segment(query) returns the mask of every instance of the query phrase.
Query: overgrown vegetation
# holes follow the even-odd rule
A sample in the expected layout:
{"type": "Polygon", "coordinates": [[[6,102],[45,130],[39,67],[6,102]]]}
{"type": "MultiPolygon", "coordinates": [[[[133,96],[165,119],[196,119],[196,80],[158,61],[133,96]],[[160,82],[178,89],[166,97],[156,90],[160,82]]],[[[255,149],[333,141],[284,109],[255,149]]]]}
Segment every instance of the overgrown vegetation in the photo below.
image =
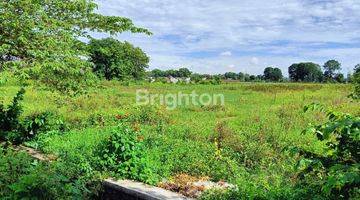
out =
{"type": "Polygon", "coordinates": [[[79,158],[68,158],[61,161],[50,163],[40,162],[35,160],[25,153],[19,153],[9,148],[5,149],[0,146],[0,171],[1,175],[0,184],[0,195],[2,199],[84,199],[91,199],[97,196],[100,188],[100,184],[99,177],[94,173],[90,171],[86,171],[76,159],[79,158]]]}
{"type": "MultiPolygon", "coordinates": [[[[0,3],[0,199],[101,199],[101,180],[111,177],[136,180],[155,185],[173,177],[187,177],[194,180],[225,181],[236,186],[229,190],[209,190],[202,194],[201,199],[360,199],[360,169],[360,117],[359,105],[360,91],[360,65],[355,66],[354,73],[346,78],[340,73],[341,63],[335,60],[329,60],[322,66],[312,62],[291,64],[288,79],[278,67],[267,67],[261,75],[231,72],[215,75],[194,73],[187,68],[164,70],[156,69],[146,73],[150,58],[139,48],[129,43],[110,38],[97,40],[91,37],[90,32],[108,33],[112,36],[124,32],[152,34],[146,29],[136,27],[129,18],[99,15],[95,0],[73,0],[69,1],[49,0],[7,0],[0,3]],[[167,110],[160,105],[135,105],[135,93],[140,88],[145,88],[155,94],[183,93],[224,94],[226,105],[179,105],[175,110],[167,110]],[[36,160],[20,150],[19,145],[31,146],[52,158],[46,161],[36,160]],[[328,84],[354,82],[353,88],[346,84],[328,84]],[[303,113],[302,108],[307,105],[306,110],[314,111],[303,113]],[[242,83],[238,82],[265,82],[261,83],[242,83]],[[310,123],[310,128],[301,133],[310,123]]],[[[175,190],[186,190],[181,183],[175,190]]]]}
{"type": "Polygon", "coordinates": [[[337,199],[341,198],[346,199],[350,198],[355,199],[360,197],[360,125],[360,117],[354,117],[350,115],[337,112],[330,110],[326,110],[323,106],[316,104],[312,104],[312,105],[305,107],[305,111],[310,110],[319,110],[326,113],[328,120],[326,123],[313,127],[311,127],[304,132],[307,134],[312,134],[316,135],[317,139],[327,144],[322,153],[301,148],[292,150],[299,153],[302,159],[299,160],[297,167],[300,171],[298,179],[301,186],[308,186],[311,191],[315,192],[315,195],[309,192],[308,196],[322,195],[326,198],[337,199]]]}
{"type": "MultiPolygon", "coordinates": [[[[225,107],[203,107],[183,106],[173,110],[167,110],[159,106],[134,106],[135,92],[139,85],[124,86],[120,83],[104,81],[101,88],[96,88],[81,96],[61,98],[51,92],[41,90],[28,86],[23,101],[18,101],[23,111],[19,116],[19,123],[25,127],[34,127],[36,134],[23,144],[36,148],[57,158],[53,164],[60,162],[65,171],[69,165],[80,170],[81,177],[76,177],[84,181],[88,192],[96,194],[100,190],[90,177],[110,177],[129,178],[155,184],[162,180],[181,174],[186,174],[196,177],[206,177],[214,182],[224,180],[238,186],[238,190],[209,192],[202,198],[284,199],[301,199],[315,194],[320,198],[329,198],[318,185],[325,182],[325,177],[319,180],[310,173],[303,179],[298,175],[300,171],[294,169],[299,157],[290,157],[283,149],[289,146],[294,146],[323,155],[326,143],[309,134],[302,135],[301,131],[310,123],[325,124],[327,119],[319,111],[303,113],[302,106],[319,101],[332,109],[358,116],[358,102],[346,97],[352,91],[349,85],[303,84],[294,83],[274,84],[267,83],[247,84],[234,83],[215,85],[177,85],[150,83],[143,83],[142,87],[147,87],[152,93],[175,93],[180,90],[186,94],[194,90],[201,92],[221,93],[225,95],[225,107]],[[37,124],[42,124],[45,118],[46,125],[39,129],[37,124]]],[[[0,94],[6,112],[18,90],[19,86],[5,85],[0,89],[0,94]]],[[[48,173],[48,182],[55,182],[63,187],[69,182],[58,182],[55,174],[62,173],[50,166],[43,169],[30,170],[28,174],[48,173]]],[[[54,192],[68,197],[76,194],[64,192],[62,188],[55,187],[54,192]]],[[[20,176],[11,182],[25,185],[20,176]]],[[[65,177],[72,177],[70,183],[75,179],[75,175],[65,173],[65,177]]],[[[37,182],[34,187],[44,187],[37,182]]],[[[10,154],[3,154],[9,159],[10,154]]],[[[84,187],[81,184],[73,187],[84,187]]],[[[18,164],[20,169],[25,166],[18,164]]]]}
{"type": "Polygon", "coordinates": [[[10,142],[14,144],[19,144],[29,140],[36,136],[39,132],[43,132],[51,130],[65,130],[66,128],[62,121],[52,114],[51,112],[35,113],[22,119],[20,117],[23,111],[23,108],[20,102],[24,99],[25,89],[21,88],[13,99],[11,105],[6,106],[0,103],[0,140],[10,142]]]}
{"type": "Polygon", "coordinates": [[[151,168],[150,168],[148,159],[145,153],[145,147],[142,140],[142,135],[125,124],[120,124],[111,131],[111,136],[104,142],[99,147],[97,151],[97,159],[101,169],[113,172],[112,175],[116,177],[123,178],[131,179],[153,184],[157,181],[154,176],[151,168]]]}

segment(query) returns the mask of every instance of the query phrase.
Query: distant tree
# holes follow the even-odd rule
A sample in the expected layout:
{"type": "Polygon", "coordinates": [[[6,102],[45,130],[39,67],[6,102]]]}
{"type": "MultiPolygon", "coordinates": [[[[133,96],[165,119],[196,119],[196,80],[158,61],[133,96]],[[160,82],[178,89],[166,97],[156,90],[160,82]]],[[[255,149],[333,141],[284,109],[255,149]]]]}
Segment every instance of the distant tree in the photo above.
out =
{"type": "Polygon", "coordinates": [[[179,77],[180,77],[179,71],[178,70],[170,69],[171,70],[166,70],[165,73],[166,76],[179,77]]]}
{"type": "Polygon", "coordinates": [[[306,62],[308,63],[299,63],[291,65],[288,70],[291,81],[312,82],[321,82],[322,80],[322,74],[321,67],[317,64],[310,62],[306,62]]]}
{"type": "Polygon", "coordinates": [[[115,79],[122,80],[129,78],[139,79],[143,78],[145,74],[145,70],[148,66],[149,61],[149,57],[139,48],[135,47],[131,44],[127,42],[124,43],[112,38],[107,38],[99,40],[92,39],[89,44],[89,49],[91,60],[94,64],[93,70],[96,74],[109,80],[115,79]]]}
{"type": "Polygon", "coordinates": [[[185,68],[180,68],[178,71],[179,78],[180,77],[190,77],[190,76],[192,73],[189,69],[185,68]]]}
{"type": "Polygon", "coordinates": [[[196,83],[200,82],[202,79],[202,75],[201,75],[197,73],[192,73],[194,74],[191,74],[190,78],[192,79],[190,80],[196,83]]]}
{"type": "Polygon", "coordinates": [[[256,81],[262,81],[264,79],[263,75],[257,75],[256,77],[256,81]]]}
{"type": "Polygon", "coordinates": [[[344,74],[340,73],[338,73],[334,75],[334,81],[339,82],[337,83],[342,83],[346,82],[344,74]]]}
{"type": "Polygon", "coordinates": [[[354,85],[354,92],[352,96],[356,99],[360,99],[360,64],[357,64],[354,69],[354,73],[353,76],[352,81],[354,85]]]}
{"type": "Polygon", "coordinates": [[[163,71],[159,69],[155,69],[150,72],[150,76],[155,78],[164,77],[166,76],[164,71],[163,71]]]}
{"type": "Polygon", "coordinates": [[[239,72],[237,76],[238,80],[242,82],[246,81],[245,80],[245,74],[243,72],[239,72]]]}
{"type": "Polygon", "coordinates": [[[244,81],[247,82],[252,81],[250,79],[250,75],[246,73],[244,75],[244,81]]]}
{"type": "Polygon", "coordinates": [[[222,76],[220,75],[213,75],[211,81],[210,80],[211,83],[216,85],[221,83],[222,76]]]}
{"type": "Polygon", "coordinates": [[[265,67],[264,74],[264,79],[268,81],[272,81],[276,82],[280,81],[283,77],[281,70],[279,68],[267,67],[266,69],[265,67]]]}
{"type": "Polygon", "coordinates": [[[255,81],[256,80],[256,76],[254,75],[250,75],[249,77],[249,81],[255,81]]]}
{"type": "Polygon", "coordinates": [[[360,73],[360,64],[357,64],[354,69],[354,73],[360,73]]]}
{"type": "Polygon", "coordinates": [[[237,78],[237,74],[233,72],[226,72],[224,75],[225,78],[228,79],[236,80],[237,78]]]}
{"type": "Polygon", "coordinates": [[[334,60],[330,60],[326,62],[323,67],[324,69],[324,77],[326,81],[331,81],[335,79],[335,72],[341,69],[341,65],[338,61],[334,60]]]}
{"type": "Polygon", "coordinates": [[[213,76],[209,74],[205,74],[201,75],[203,77],[201,78],[212,79],[213,77],[213,76]]]}
{"type": "Polygon", "coordinates": [[[349,83],[353,82],[352,81],[353,75],[352,73],[348,73],[346,78],[346,82],[349,83]]]}

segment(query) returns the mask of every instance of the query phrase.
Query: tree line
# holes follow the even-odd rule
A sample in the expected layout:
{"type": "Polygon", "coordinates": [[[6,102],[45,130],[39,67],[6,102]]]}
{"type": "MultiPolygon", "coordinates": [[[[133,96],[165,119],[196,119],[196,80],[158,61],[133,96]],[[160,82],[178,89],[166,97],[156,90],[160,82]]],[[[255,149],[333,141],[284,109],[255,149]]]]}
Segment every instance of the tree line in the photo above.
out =
{"type": "MultiPolygon", "coordinates": [[[[129,18],[101,15],[96,12],[96,3],[92,0],[81,1],[79,0],[68,2],[54,0],[48,1],[37,1],[25,0],[23,1],[0,1],[0,73],[6,71],[10,72],[21,80],[34,80],[52,89],[64,92],[76,93],[92,85],[99,79],[114,80],[127,80],[131,79],[142,80],[148,76],[157,77],[189,77],[196,82],[206,79],[220,80],[224,79],[244,81],[271,81],[275,82],[288,81],[283,75],[282,71],[276,67],[265,67],[263,74],[253,75],[241,72],[237,73],[231,72],[215,75],[193,73],[188,68],[181,68],[177,70],[167,70],[163,71],[158,69],[147,71],[150,58],[140,49],[127,42],[122,42],[112,38],[98,39],[92,38],[90,31],[106,33],[113,35],[127,31],[134,33],[152,34],[147,29],[136,27],[129,18]],[[84,42],[79,38],[89,38],[90,42],[84,42]]],[[[297,63],[290,66],[288,70],[289,76],[289,81],[300,82],[345,82],[345,76],[339,72],[342,64],[335,60],[330,60],[322,66],[311,62],[305,63],[297,63]]],[[[349,76],[347,81],[351,80],[349,76]]]]}
{"type": "MultiPolygon", "coordinates": [[[[289,77],[284,77],[283,73],[281,69],[276,67],[266,67],[262,74],[257,75],[253,75],[241,72],[238,73],[234,72],[228,72],[221,74],[214,75],[193,73],[189,69],[185,68],[181,68],[177,70],[172,69],[170,70],[165,70],[155,69],[149,72],[148,71],[148,76],[156,78],[163,77],[189,77],[194,80],[205,79],[211,79],[214,77],[218,77],[224,80],[235,80],[243,82],[257,82],[261,81],[274,82],[282,82],[286,81],[297,82],[327,82],[340,83],[351,82],[353,78],[353,74],[350,74],[346,77],[340,72],[341,68],[341,63],[335,60],[328,60],[322,67],[318,64],[311,62],[307,62],[295,63],[288,67],[288,71],[289,77]]],[[[354,75],[360,68],[360,63],[354,67],[354,75]]]]}

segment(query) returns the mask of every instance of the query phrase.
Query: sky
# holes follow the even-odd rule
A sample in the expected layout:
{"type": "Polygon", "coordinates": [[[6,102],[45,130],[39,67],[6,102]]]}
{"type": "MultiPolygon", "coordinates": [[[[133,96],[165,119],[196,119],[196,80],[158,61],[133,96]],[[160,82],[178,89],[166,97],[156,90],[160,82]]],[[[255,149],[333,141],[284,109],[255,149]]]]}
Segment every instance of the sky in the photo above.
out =
{"type": "MultiPolygon", "coordinates": [[[[123,33],[115,37],[122,41],[128,41],[143,49],[150,57],[150,69],[175,69],[181,67],[186,67],[195,72],[214,74],[228,72],[243,72],[251,74],[262,74],[265,67],[271,66],[278,67],[287,75],[287,69],[292,63],[303,62],[313,62],[323,65],[327,60],[335,59],[342,63],[342,72],[347,73],[353,69],[356,64],[360,63],[360,0],[180,0],[97,0],[98,10],[101,14],[127,17],[133,20],[135,25],[149,29],[153,35],[123,33]]],[[[94,34],[95,37],[107,37],[103,34],[94,34]]]]}

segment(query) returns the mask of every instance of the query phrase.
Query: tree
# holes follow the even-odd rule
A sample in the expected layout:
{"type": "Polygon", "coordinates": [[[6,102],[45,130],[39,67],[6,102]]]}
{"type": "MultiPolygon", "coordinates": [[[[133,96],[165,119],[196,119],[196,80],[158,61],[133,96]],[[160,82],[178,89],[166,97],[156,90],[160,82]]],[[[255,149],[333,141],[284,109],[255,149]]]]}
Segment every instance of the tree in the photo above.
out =
{"type": "Polygon", "coordinates": [[[226,72],[224,75],[225,78],[228,79],[236,80],[237,78],[237,74],[233,72],[226,72]]]}
{"type": "Polygon", "coordinates": [[[326,62],[323,67],[325,71],[324,72],[324,77],[326,81],[329,81],[334,80],[335,77],[334,76],[336,71],[341,69],[341,65],[338,61],[334,60],[330,60],[326,62]]]}
{"type": "Polygon", "coordinates": [[[360,64],[357,64],[354,69],[354,73],[360,73],[360,64]]]}
{"type": "Polygon", "coordinates": [[[360,99],[360,64],[357,64],[354,69],[354,74],[352,80],[352,81],[354,85],[354,93],[352,95],[353,98],[356,99],[360,99]]]}
{"type": "Polygon", "coordinates": [[[78,91],[85,87],[92,82],[93,78],[91,71],[91,63],[85,59],[87,56],[86,45],[78,39],[81,37],[86,38],[92,38],[87,31],[106,32],[113,34],[120,33],[125,31],[140,32],[150,34],[148,30],[135,27],[130,19],[112,16],[104,16],[95,12],[97,6],[94,0],[74,0],[70,1],[54,0],[45,0],[41,1],[37,0],[6,0],[0,2],[0,66],[4,69],[9,69],[22,78],[33,78],[51,87],[64,92],[78,91]]]}
{"type": "Polygon", "coordinates": [[[339,83],[344,83],[346,81],[345,78],[344,74],[340,73],[338,73],[334,75],[334,81],[338,82],[339,83]]]}
{"type": "Polygon", "coordinates": [[[244,82],[246,77],[246,76],[243,72],[239,72],[237,76],[238,80],[242,82],[244,82]]]}
{"type": "Polygon", "coordinates": [[[200,82],[202,79],[202,75],[201,75],[197,73],[193,73],[192,75],[191,73],[191,81],[192,81],[196,83],[200,82]]]}
{"type": "Polygon", "coordinates": [[[291,65],[288,70],[290,79],[293,81],[312,82],[318,82],[322,81],[322,74],[321,67],[317,64],[309,62],[305,63],[299,63],[291,65]]]}
{"type": "Polygon", "coordinates": [[[155,77],[153,78],[165,77],[165,72],[159,69],[155,69],[150,72],[150,76],[155,77]]]}
{"type": "Polygon", "coordinates": [[[124,42],[124,43],[112,38],[107,38],[99,40],[92,39],[89,44],[90,59],[94,64],[93,70],[96,74],[109,80],[116,79],[120,80],[124,80],[130,78],[139,79],[143,78],[145,74],[145,70],[148,66],[149,61],[149,57],[139,48],[134,46],[128,42],[124,42]]]}
{"type": "Polygon", "coordinates": [[[190,76],[192,73],[189,69],[185,68],[180,68],[178,71],[179,78],[180,77],[190,77],[190,76]]]}
{"type": "Polygon", "coordinates": [[[170,70],[166,70],[165,73],[166,76],[179,77],[179,74],[177,70],[171,69],[170,70]]]}
{"type": "Polygon", "coordinates": [[[254,75],[250,75],[249,78],[250,81],[255,81],[256,80],[256,76],[254,75]]]}
{"type": "Polygon", "coordinates": [[[266,69],[265,67],[264,74],[264,79],[268,81],[273,81],[277,82],[281,80],[283,77],[281,70],[279,68],[267,67],[266,69]]]}

